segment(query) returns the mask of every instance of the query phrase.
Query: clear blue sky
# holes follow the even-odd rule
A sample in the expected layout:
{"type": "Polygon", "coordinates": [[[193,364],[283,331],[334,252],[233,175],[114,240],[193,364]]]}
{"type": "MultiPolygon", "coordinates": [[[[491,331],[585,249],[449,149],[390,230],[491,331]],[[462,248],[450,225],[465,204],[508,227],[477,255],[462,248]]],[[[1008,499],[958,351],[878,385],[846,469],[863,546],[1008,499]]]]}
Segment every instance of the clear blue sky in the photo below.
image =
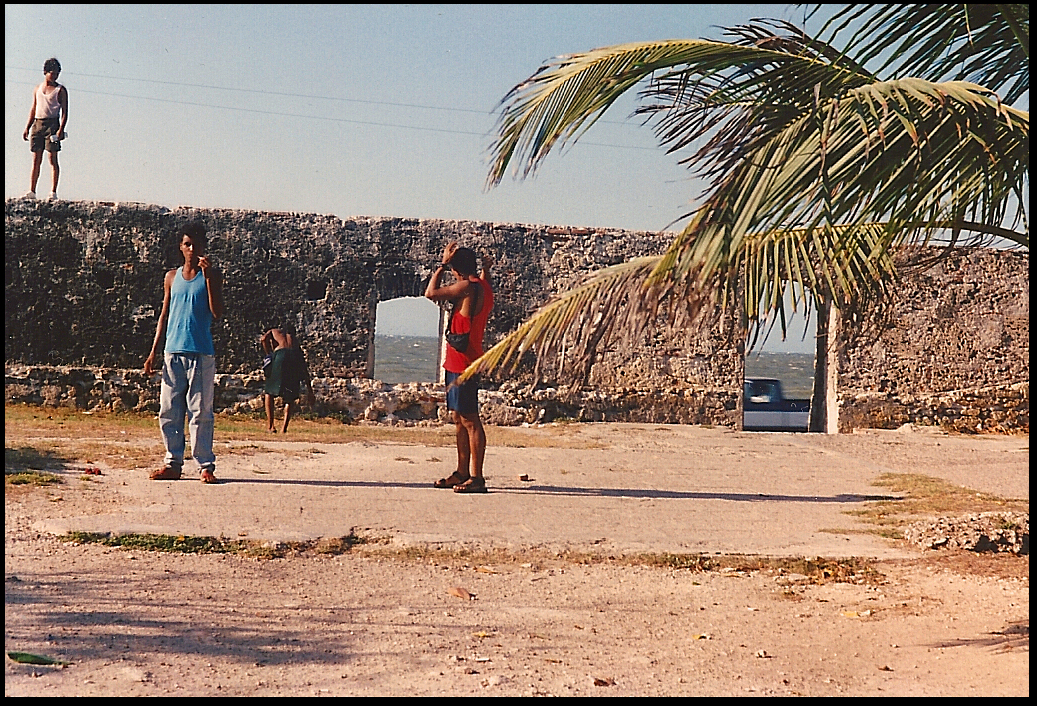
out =
{"type": "MultiPolygon", "coordinates": [[[[451,219],[663,230],[689,209],[702,187],[656,145],[652,131],[631,117],[635,96],[614,107],[577,144],[548,158],[535,177],[485,189],[496,107],[507,91],[554,56],[625,42],[672,38],[721,38],[719,26],[739,24],[757,17],[801,18],[803,12],[788,5],[356,5],[334,6],[236,5],[9,5],[5,6],[5,198],[28,191],[31,156],[21,137],[45,58],[57,56],[70,98],[69,136],[61,153],[60,197],[75,200],[135,201],[163,205],[323,213],[346,217],[361,215],[451,219]]],[[[397,319],[403,328],[378,332],[426,334],[428,315],[418,302],[401,302],[397,319]]],[[[787,343],[769,342],[767,350],[813,350],[794,333],[787,343]]],[[[51,176],[45,163],[38,191],[44,192],[51,176]]]]}

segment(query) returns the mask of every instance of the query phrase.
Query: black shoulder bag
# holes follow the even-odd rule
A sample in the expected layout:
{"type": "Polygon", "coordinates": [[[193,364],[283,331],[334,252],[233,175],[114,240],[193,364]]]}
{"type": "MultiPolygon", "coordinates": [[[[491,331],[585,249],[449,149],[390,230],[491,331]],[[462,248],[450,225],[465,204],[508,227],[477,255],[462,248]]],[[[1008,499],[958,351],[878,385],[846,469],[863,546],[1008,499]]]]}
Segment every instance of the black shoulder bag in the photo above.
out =
{"type": "Polygon", "coordinates": [[[450,331],[456,310],[463,298],[452,302],[451,306],[446,335],[447,343],[458,352],[463,353],[467,350],[469,342],[469,332],[463,333],[454,333],[450,331]]]}

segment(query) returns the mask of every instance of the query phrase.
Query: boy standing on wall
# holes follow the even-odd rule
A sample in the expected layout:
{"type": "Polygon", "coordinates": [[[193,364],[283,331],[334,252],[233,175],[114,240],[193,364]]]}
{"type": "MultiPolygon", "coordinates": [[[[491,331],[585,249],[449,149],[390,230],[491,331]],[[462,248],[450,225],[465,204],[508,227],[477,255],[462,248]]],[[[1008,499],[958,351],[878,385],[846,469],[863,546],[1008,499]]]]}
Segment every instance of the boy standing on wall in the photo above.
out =
{"type": "Polygon", "coordinates": [[[31,199],[36,199],[36,188],[41,168],[44,149],[48,151],[52,172],[52,186],[49,200],[56,200],[59,175],[58,153],[61,148],[61,142],[65,137],[65,128],[68,118],[68,94],[65,87],[56,82],[62,68],[56,58],[50,58],[44,63],[43,70],[46,79],[34,89],[32,106],[27,125],[23,133],[23,140],[30,141],[30,148],[33,155],[30,190],[25,197],[31,199]]]}
{"type": "Polygon", "coordinates": [[[156,359],[161,341],[165,339],[161,384],[159,422],[166,450],[163,468],[150,473],[151,480],[176,480],[181,477],[185,448],[184,424],[186,414],[189,420],[192,456],[198,465],[202,483],[215,483],[215,457],[213,450],[215,360],[211,324],[223,315],[222,276],[206,256],[206,230],[200,222],[189,222],[176,231],[184,263],[182,267],[167,271],[164,281],[164,299],[151,352],[143,365],[147,376],[157,371],[156,359]]]}

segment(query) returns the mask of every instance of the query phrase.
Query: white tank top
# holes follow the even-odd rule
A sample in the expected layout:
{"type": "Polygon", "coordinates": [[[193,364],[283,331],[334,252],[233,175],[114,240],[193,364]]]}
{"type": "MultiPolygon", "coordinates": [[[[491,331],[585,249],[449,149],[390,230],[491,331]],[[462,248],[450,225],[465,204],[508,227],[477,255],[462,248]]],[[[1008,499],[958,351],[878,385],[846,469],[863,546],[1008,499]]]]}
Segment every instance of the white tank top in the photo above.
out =
{"type": "Polygon", "coordinates": [[[36,107],[35,118],[56,118],[60,116],[61,105],[59,98],[61,90],[60,83],[49,95],[42,90],[46,83],[45,81],[36,88],[36,107]]]}

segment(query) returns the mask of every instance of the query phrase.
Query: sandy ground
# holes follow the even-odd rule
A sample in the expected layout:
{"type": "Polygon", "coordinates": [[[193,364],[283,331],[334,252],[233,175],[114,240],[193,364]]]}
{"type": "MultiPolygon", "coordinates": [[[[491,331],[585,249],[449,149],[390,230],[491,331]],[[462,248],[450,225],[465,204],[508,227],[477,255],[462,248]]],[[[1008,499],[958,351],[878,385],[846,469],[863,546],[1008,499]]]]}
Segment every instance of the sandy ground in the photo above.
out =
{"type": "Polygon", "coordinates": [[[257,695],[266,696],[578,695],[1026,696],[1029,692],[1028,557],[927,553],[862,532],[861,522],[845,513],[889,494],[869,482],[882,472],[924,473],[984,492],[1028,500],[1028,438],[873,433],[835,437],[737,434],[722,430],[644,425],[574,425],[564,446],[533,443],[549,430],[531,430],[529,447],[493,448],[487,453],[491,494],[465,497],[428,489],[428,482],[450,470],[449,448],[388,443],[317,444],[265,439],[220,456],[220,485],[148,482],[145,469],[81,478],[73,468],[62,487],[8,487],[5,496],[5,650],[43,654],[71,663],[63,667],[5,662],[5,696],[257,695]],[[57,534],[69,529],[102,530],[203,533],[271,542],[342,536],[353,530],[383,539],[340,554],[307,551],[273,559],[236,554],[180,554],[61,542],[57,534]],[[797,567],[795,557],[870,557],[868,568],[828,578],[797,567]],[[722,567],[707,571],[666,566],[665,552],[708,554],[722,567]],[[784,563],[739,565],[732,556],[784,557],[784,563]]]}

